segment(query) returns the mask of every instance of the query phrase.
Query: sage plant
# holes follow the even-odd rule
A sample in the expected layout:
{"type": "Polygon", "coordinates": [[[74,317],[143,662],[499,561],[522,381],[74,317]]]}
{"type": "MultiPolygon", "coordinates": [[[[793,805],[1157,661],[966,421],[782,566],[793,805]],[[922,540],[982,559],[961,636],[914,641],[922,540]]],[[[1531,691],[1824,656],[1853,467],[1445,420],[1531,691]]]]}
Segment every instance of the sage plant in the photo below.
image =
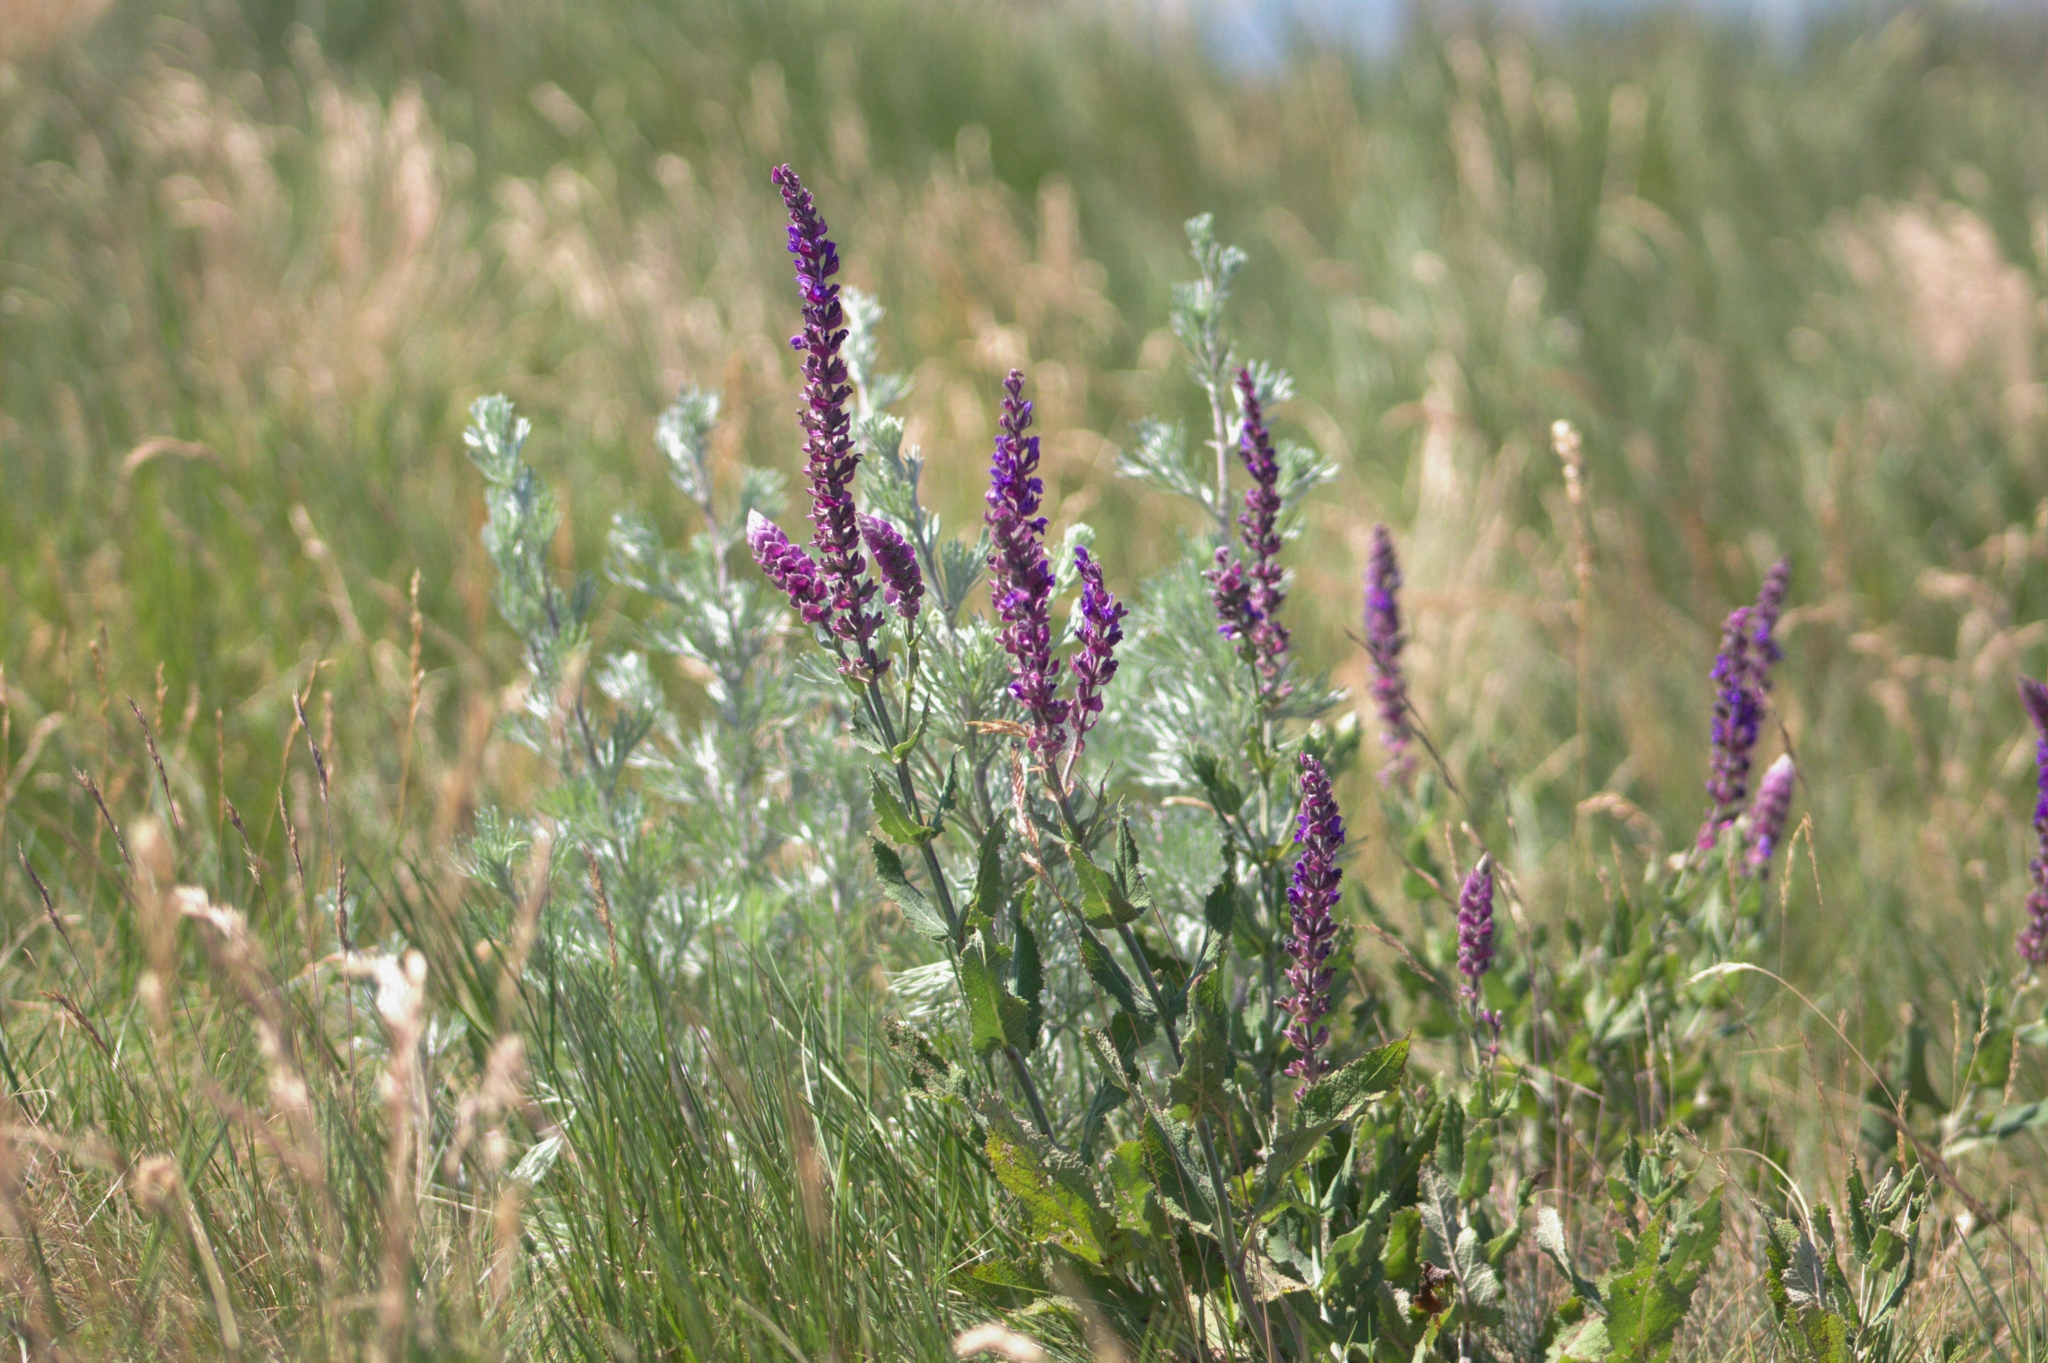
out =
{"type": "Polygon", "coordinates": [[[1295,1096],[1300,1097],[1330,1066],[1321,1053],[1330,1036],[1321,1021],[1330,1006],[1329,994],[1334,972],[1327,962],[1337,933],[1332,911],[1339,899],[1343,871],[1337,862],[1345,841],[1345,827],[1322,762],[1306,751],[1300,757],[1300,799],[1295,842],[1301,849],[1287,896],[1293,928],[1286,947],[1293,963],[1288,972],[1289,992],[1282,1005],[1292,1020],[1285,1034],[1298,1054],[1286,1071],[1303,1081],[1295,1096]]]}

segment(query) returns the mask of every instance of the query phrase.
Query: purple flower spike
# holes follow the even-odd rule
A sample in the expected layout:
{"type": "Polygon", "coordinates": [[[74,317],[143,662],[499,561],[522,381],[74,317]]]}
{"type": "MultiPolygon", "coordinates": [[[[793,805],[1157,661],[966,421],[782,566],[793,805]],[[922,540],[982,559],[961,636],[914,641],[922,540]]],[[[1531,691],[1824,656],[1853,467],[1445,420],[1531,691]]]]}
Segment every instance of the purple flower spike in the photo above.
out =
{"type": "Polygon", "coordinates": [[[1086,736],[1103,708],[1101,692],[1119,668],[1113,652],[1124,636],[1121,623],[1128,610],[1104,585],[1101,566],[1083,546],[1075,546],[1075,562],[1083,587],[1080,603],[1081,621],[1079,629],[1080,649],[1072,661],[1076,684],[1071,713],[1075,734],[1075,756],[1079,754],[1086,736]]]}
{"type": "Polygon", "coordinates": [[[1203,574],[1212,585],[1212,601],[1218,621],[1218,633],[1228,639],[1249,641],[1258,620],[1251,602],[1252,585],[1247,581],[1243,567],[1226,544],[1216,549],[1213,568],[1203,574]]]}
{"type": "Polygon", "coordinates": [[[1413,734],[1400,655],[1406,641],[1402,631],[1398,594],[1402,579],[1390,533],[1385,525],[1374,526],[1365,587],[1365,644],[1373,669],[1372,693],[1381,723],[1381,741],[1388,758],[1379,775],[1383,782],[1406,784],[1415,766],[1410,748],[1413,734]]]}
{"type": "Polygon", "coordinates": [[[1289,631],[1278,621],[1279,610],[1284,601],[1283,570],[1277,558],[1283,545],[1276,523],[1281,503],[1277,488],[1280,469],[1263,417],[1251,370],[1240,368],[1237,380],[1243,423],[1240,438],[1240,453],[1253,482],[1245,496],[1245,511],[1239,516],[1240,538],[1249,563],[1250,588],[1249,601],[1255,621],[1250,633],[1255,663],[1271,694],[1285,694],[1278,681],[1290,643],[1289,631]]]}
{"type": "Polygon", "coordinates": [[[803,330],[790,343],[804,354],[804,404],[799,410],[815,531],[810,542],[831,588],[833,635],[854,643],[870,666],[879,671],[884,664],[872,658],[870,640],[882,616],[869,604],[878,588],[866,575],[852,487],[860,456],[850,433],[848,368],[840,350],[847,335],[837,284],[826,282],[840,269],[836,246],[826,235],[828,228],[796,173],[785,164],[771,173],[789,213],[788,248],[796,258],[796,280],[803,298],[803,330]]]}
{"type": "Polygon", "coordinates": [[[1032,404],[1022,398],[1024,375],[1013,369],[1007,377],[984,517],[991,534],[990,568],[992,601],[1003,624],[1000,640],[1011,657],[1013,680],[1008,690],[1030,715],[1029,749],[1048,762],[1065,747],[1069,702],[1058,698],[1061,663],[1053,657],[1049,614],[1056,581],[1042,540],[1048,520],[1039,514],[1044,484],[1037,475],[1039,439],[1025,434],[1032,421],[1032,404]]]}
{"type": "Polygon", "coordinates": [[[885,600],[905,620],[913,620],[918,615],[924,590],[921,574],[912,548],[893,524],[879,517],[860,515],[858,522],[862,537],[873,558],[884,588],[885,600]]]}
{"type": "Polygon", "coordinates": [[[1339,899],[1342,872],[1336,862],[1345,841],[1344,824],[1322,764],[1310,753],[1300,757],[1300,806],[1295,844],[1303,849],[1295,867],[1288,896],[1293,930],[1286,947],[1294,962],[1287,972],[1292,994],[1280,1004],[1293,1018],[1284,1035],[1299,1053],[1286,1072],[1304,1081],[1296,1091],[1297,1098],[1330,1067],[1320,1051],[1328,1039],[1328,1029],[1320,1024],[1329,1007],[1329,992],[1334,973],[1326,963],[1334,943],[1336,927],[1330,912],[1339,899]]]}
{"type": "Polygon", "coordinates": [[[1767,770],[1761,781],[1751,816],[1747,862],[1750,873],[1759,878],[1767,877],[1769,865],[1784,831],[1796,780],[1796,770],[1791,754],[1782,754],[1767,770]]]}
{"type": "Polygon", "coordinates": [[[2021,677],[2019,686],[2024,706],[2035,728],[2037,737],[2037,800],[2033,821],[2038,841],[2037,853],[2030,863],[2032,889],[2026,901],[2028,920],[2017,939],[2017,951],[2028,965],[2037,969],[2048,965],[2048,687],[2031,678],[2021,677]]]}
{"type": "Polygon", "coordinates": [[[1464,992],[1468,999],[1479,998],[1478,980],[1490,970],[1493,958],[1495,880],[1490,856],[1483,856],[1466,878],[1462,888],[1457,918],[1458,934],[1458,971],[1466,977],[1464,992]]]}
{"type": "Polygon", "coordinates": [[[1717,689],[1711,727],[1711,771],[1707,786],[1712,806],[1696,842],[1700,851],[1710,850],[1740,814],[1747,798],[1751,756],[1762,721],[1762,695],[1757,683],[1764,671],[1755,664],[1752,652],[1756,638],[1751,624],[1754,607],[1739,607],[1731,611],[1724,624],[1721,650],[1710,675],[1717,689]]]}
{"type": "Polygon", "coordinates": [[[755,561],[774,585],[788,596],[792,606],[807,624],[827,623],[830,615],[827,587],[816,564],[802,548],[792,543],[780,528],[755,510],[748,517],[747,540],[755,561]]]}

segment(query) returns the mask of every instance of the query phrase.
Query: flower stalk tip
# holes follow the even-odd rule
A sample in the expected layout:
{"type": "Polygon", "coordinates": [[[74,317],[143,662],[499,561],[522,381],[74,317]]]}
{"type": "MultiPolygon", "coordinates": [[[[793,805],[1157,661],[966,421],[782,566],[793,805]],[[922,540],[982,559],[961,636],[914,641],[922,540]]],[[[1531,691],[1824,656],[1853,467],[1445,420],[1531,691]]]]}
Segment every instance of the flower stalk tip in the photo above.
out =
{"type": "Polygon", "coordinates": [[[883,584],[885,601],[904,621],[914,620],[919,613],[924,590],[921,573],[913,549],[894,525],[885,519],[863,514],[858,517],[859,529],[883,584]]]}
{"type": "Polygon", "coordinates": [[[746,534],[748,545],[757,564],[775,587],[784,592],[805,623],[813,625],[828,623],[830,616],[829,592],[816,564],[804,550],[790,541],[779,527],[756,510],[749,513],[746,534]]]}
{"type": "Polygon", "coordinates": [[[1796,767],[1790,754],[1782,754],[1769,767],[1761,781],[1752,813],[1748,839],[1747,867],[1751,875],[1761,878],[1768,876],[1769,864],[1783,835],[1796,780],[1796,767]]]}
{"type": "Polygon", "coordinates": [[[1082,584],[1079,631],[1080,648],[1071,661],[1077,683],[1070,711],[1075,736],[1074,757],[1078,755],[1104,704],[1100,695],[1119,667],[1114,651],[1123,638],[1122,622],[1128,610],[1105,586],[1100,562],[1091,556],[1085,546],[1075,546],[1075,565],[1082,584]]]}
{"type": "Polygon", "coordinates": [[[1458,971],[1467,978],[1463,990],[1468,999],[1479,998],[1478,982],[1491,968],[1493,959],[1495,879],[1490,854],[1482,856],[1462,885],[1457,917],[1458,937],[1458,971]]]}

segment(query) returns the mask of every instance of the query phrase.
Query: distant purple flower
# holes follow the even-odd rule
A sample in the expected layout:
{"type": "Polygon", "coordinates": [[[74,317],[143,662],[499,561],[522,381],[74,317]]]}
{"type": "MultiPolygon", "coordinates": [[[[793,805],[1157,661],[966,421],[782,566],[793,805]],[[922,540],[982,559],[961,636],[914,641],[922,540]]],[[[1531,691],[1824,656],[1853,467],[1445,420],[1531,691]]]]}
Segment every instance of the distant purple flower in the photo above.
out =
{"type": "Polygon", "coordinates": [[[1761,692],[1770,689],[1769,669],[1782,658],[1782,651],[1773,636],[1790,584],[1791,559],[1783,556],[1770,570],[1761,586],[1750,620],[1751,632],[1751,661],[1756,689],[1761,692]]]}
{"type": "Polygon", "coordinates": [[[1769,865],[1784,831],[1796,780],[1796,770],[1791,754],[1781,754],[1767,770],[1761,781],[1752,811],[1748,837],[1749,846],[1747,862],[1750,873],[1760,878],[1767,876],[1769,865]]]}
{"type": "Polygon", "coordinates": [[[1373,669],[1372,693],[1381,723],[1381,741],[1388,758],[1380,773],[1381,781],[1405,783],[1414,768],[1414,759],[1409,750],[1413,734],[1400,655],[1404,644],[1398,594],[1402,579],[1390,533],[1384,524],[1374,526],[1365,587],[1365,644],[1373,669]]]}
{"type": "Polygon", "coordinates": [[[1734,608],[1724,623],[1722,645],[1710,677],[1717,688],[1711,727],[1711,773],[1706,787],[1712,804],[1696,843],[1700,851],[1712,849],[1723,831],[1736,821],[1747,799],[1752,750],[1757,739],[1762,717],[1762,696],[1756,682],[1762,671],[1753,665],[1752,652],[1755,642],[1751,621],[1754,607],[1734,608]]]}
{"type": "Polygon", "coordinates": [[[829,620],[828,590],[816,564],[802,548],[792,543],[780,528],[756,511],[750,511],[747,524],[747,540],[754,559],[774,586],[783,591],[807,624],[819,624],[829,620]]]}
{"type": "Polygon", "coordinates": [[[860,515],[858,521],[862,537],[875,562],[876,569],[883,582],[886,603],[895,609],[902,619],[911,620],[917,616],[924,591],[920,570],[913,550],[893,524],[879,517],[860,515]]]}
{"type": "Polygon", "coordinates": [[[1282,586],[1284,573],[1278,558],[1283,543],[1276,524],[1281,502],[1278,490],[1279,466],[1263,416],[1251,370],[1241,368],[1236,379],[1243,418],[1239,446],[1251,483],[1245,495],[1245,510],[1239,517],[1240,537],[1249,565],[1250,588],[1249,601],[1255,621],[1250,632],[1255,664],[1268,686],[1273,688],[1285,663],[1290,640],[1289,631],[1279,622],[1279,610],[1286,597],[1282,586]]]}
{"type": "Polygon", "coordinates": [[[1458,970],[1468,980],[1463,990],[1468,998],[1478,998],[1478,981],[1490,970],[1493,958],[1495,884],[1491,858],[1483,855],[1465,880],[1461,892],[1457,917],[1458,935],[1458,970]]]}
{"type": "Polygon", "coordinates": [[[1080,603],[1081,623],[1079,629],[1080,648],[1072,660],[1076,683],[1071,715],[1075,732],[1075,751],[1077,755],[1103,704],[1100,693],[1119,668],[1113,652],[1124,636],[1121,623],[1128,610],[1104,585],[1101,566],[1083,546],[1075,546],[1075,564],[1083,586],[1080,603]]]}
{"type": "Polygon", "coordinates": [[[1025,434],[1032,421],[1032,404],[1022,398],[1024,375],[1013,369],[1007,377],[984,517],[990,532],[991,597],[1003,625],[1000,640],[1012,659],[1011,695],[1023,706],[1031,718],[1030,750],[1048,761],[1065,747],[1069,702],[1058,698],[1061,664],[1053,655],[1049,614],[1056,581],[1042,540],[1048,520],[1039,514],[1044,484],[1037,475],[1039,439],[1025,434]]]}
{"type": "Polygon", "coordinates": [[[1299,1055],[1286,1072],[1302,1080],[1297,1097],[1330,1066],[1320,1053],[1329,1036],[1320,1021],[1329,1009],[1329,989],[1335,973],[1326,963],[1333,946],[1336,928],[1330,912],[1338,901],[1342,876],[1337,860],[1345,841],[1344,824],[1323,765],[1309,753],[1300,756],[1300,803],[1295,844],[1302,848],[1287,897],[1291,908],[1292,934],[1286,945],[1294,964],[1287,970],[1291,993],[1281,1004],[1293,1020],[1284,1033],[1299,1055]]]}
{"type": "Polygon", "coordinates": [[[2037,734],[2037,800],[2033,820],[2038,842],[2037,852],[2030,864],[2032,888],[2026,902],[2028,921],[2018,936],[2016,946],[2023,960],[2036,969],[2048,965],[2048,687],[2031,678],[2021,677],[2019,684],[2022,701],[2037,734]]]}
{"type": "Polygon", "coordinates": [[[826,281],[840,269],[836,246],[826,235],[828,228],[796,173],[785,164],[771,172],[789,213],[788,249],[796,258],[796,279],[803,298],[803,332],[791,338],[792,347],[804,353],[805,402],[798,415],[806,436],[804,449],[812,506],[809,516],[815,528],[811,542],[832,592],[832,633],[855,644],[871,664],[869,642],[882,617],[870,604],[877,587],[866,575],[852,487],[860,456],[850,432],[848,370],[840,351],[847,334],[837,285],[826,281]]]}

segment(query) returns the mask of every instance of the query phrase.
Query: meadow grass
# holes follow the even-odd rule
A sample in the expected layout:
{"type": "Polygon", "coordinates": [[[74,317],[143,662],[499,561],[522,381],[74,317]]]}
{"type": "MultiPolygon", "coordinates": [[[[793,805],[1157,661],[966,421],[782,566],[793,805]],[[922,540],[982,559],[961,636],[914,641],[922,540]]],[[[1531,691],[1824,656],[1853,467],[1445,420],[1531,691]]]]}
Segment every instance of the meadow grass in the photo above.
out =
{"type": "MultiPolygon", "coordinates": [[[[974,524],[1002,372],[1031,366],[1056,526],[1089,522],[1114,582],[1157,573],[1203,528],[1167,499],[1111,475],[1140,414],[1197,411],[1164,317],[1193,212],[1249,249],[1234,322],[1242,345],[1296,375],[1275,422],[1339,463],[1296,554],[1296,647],[1362,697],[1357,581],[1375,520],[1404,537],[1414,702],[1485,819],[1510,827],[1524,904],[1505,947],[1603,923],[1613,891],[1689,840],[1702,799],[1715,624],[1782,553],[1796,564],[1774,712],[1802,770],[1792,854],[1772,888],[1779,977],[1741,1036],[1747,1102],[1770,1111],[1781,1175],[1816,1200],[1841,1183],[1872,1067],[1923,1025],[1941,1093],[1972,1066],[1971,1001],[2011,968],[2027,881],[2030,748],[2011,678],[2041,671],[2048,596],[2048,26],[2020,12],[1917,11],[1821,24],[1796,50],[1674,13],[1532,34],[1479,19],[1417,31],[1383,64],[1305,48],[1269,74],[1221,75],[1189,32],[1076,8],[1072,6],[327,6],[310,28],[289,7],[124,5],[0,37],[0,809],[7,961],[0,1006],[10,1139],[0,1149],[1,1291],[25,1346],[78,1356],[461,1356],[929,1358],[992,1309],[948,1277],[1020,1230],[970,1142],[915,1103],[875,1030],[890,973],[923,963],[867,906],[811,916],[742,908],[685,970],[624,940],[616,962],[554,950],[529,885],[481,896],[453,851],[482,807],[531,808],[550,785],[544,764],[497,735],[521,658],[493,609],[480,486],[459,439],[471,398],[502,390],[539,426],[528,454],[566,503],[555,562],[595,568],[613,512],[636,507],[672,542],[695,524],[655,450],[655,417],[686,381],[722,393],[714,468],[795,467],[793,312],[770,164],[793,161],[832,208],[851,281],[884,302],[883,352],[914,375],[904,409],[934,507],[974,524]],[[1561,416],[1585,432],[1586,500],[1572,504],[1547,434],[1561,416]],[[343,981],[342,943],[381,949],[384,975],[343,981]]],[[[2007,1359],[2048,1350],[2040,1134],[1958,1159],[1912,1319],[1922,1343],[2007,1359]]],[[[1742,1208],[1681,1347],[1700,1357],[1777,1351],[1742,1208]]],[[[1358,782],[1356,881],[1392,884],[1401,866],[1358,782]]],[[[1729,1182],[1783,1202],[1784,1181],[1700,1132],[1729,1182]]],[[[647,612],[617,593],[598,614],[599,638],[627,638],[647,612]]],[[[2020,1048],[2007,1093],[2041,1094],[2041,1056],[2020,1048]]],[[[684,714],[706,709],[699,675],[659,679],[684,714]]],[[[1048,1343],[1084,1351],[1079,1327],[1046,1319],[1048,1343]]]]}

